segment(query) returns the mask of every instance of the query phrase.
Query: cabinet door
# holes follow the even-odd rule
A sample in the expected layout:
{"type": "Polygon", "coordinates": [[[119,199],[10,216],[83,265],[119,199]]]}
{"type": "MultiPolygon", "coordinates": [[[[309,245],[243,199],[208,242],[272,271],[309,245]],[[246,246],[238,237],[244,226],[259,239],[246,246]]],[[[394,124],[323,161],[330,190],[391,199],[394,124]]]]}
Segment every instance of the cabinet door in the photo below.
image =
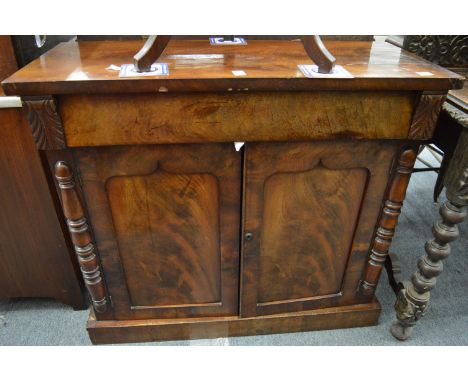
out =
{"type": "Polygon", "coordinates": [[[238,314],[238,289],[241,179],[241,157],[231,144],[106,147],[79,149],[75,152],[91,223],[116,319],[163,318],[233,315],[238,314]]]}
{"type": "Polygon", "coordinates": [[[245,197],[243,230],[241,284],[241,315],[245,317],[351,304],[356,303],[356,292],[379,213],[393,158],[397,149],[397,143],[359,142],[310,142],[306,143],[248,143],[245,150],[245,197]]]}

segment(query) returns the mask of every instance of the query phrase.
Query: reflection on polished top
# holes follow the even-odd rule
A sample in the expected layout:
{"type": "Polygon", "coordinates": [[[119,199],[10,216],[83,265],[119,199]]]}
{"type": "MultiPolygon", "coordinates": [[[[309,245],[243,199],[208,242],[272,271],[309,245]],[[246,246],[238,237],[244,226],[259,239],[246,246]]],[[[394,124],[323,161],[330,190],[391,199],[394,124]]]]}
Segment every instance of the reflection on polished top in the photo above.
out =
{"type": "Polygon", "coordinates": [[[169,63],[169,76],[129,78],[120,79],[118,71],[105,69],[112,65],[120,65],[133,62],[133,56],[142,46],[142,41],[122,41],[70,42],[61,44],[17,72],[2,83],[7,95],[39,95],[48,94],[188,91],[262,91],[285,90],[354,90],[358,89],[389,90],[445,90],[462,87],[462,77],[385,42],[337,41],[326,41],[327,47],[336,58],[338,63],[353,75],[353,79],[335,78],[306,78],[298,68],[297,64],[312,64],[300,41],[250,41],[244,46],[211,46],[208,41],[172,40],[158,61],[169,63]],[[245,71],[246,76],[236,77],[232,71],[245,71]]]}

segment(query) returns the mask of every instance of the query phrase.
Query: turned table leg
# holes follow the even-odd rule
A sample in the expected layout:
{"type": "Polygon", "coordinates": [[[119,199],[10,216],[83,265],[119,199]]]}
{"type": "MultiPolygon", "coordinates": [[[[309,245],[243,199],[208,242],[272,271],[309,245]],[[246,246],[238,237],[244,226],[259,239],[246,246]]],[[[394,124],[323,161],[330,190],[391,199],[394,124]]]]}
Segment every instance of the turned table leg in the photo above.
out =
{"type": "Polygon", "coordinates": [[[443,268],[442,260],[448,257],[450,253],[450,247],[449,243],[459,236],[457,224],[461,223],[467,215],[466,208],[468,204],[468,130],[466,130],[459,141],[449,169],[443,183],[447,188],[446,194],[448,200],[441,206],[439,211],[441,219],[432,226],[433,238],[426,242],[425,247],[426,254],[418,260],[418,269],[413,275],[410,282],[403,282],[404,288],[399,291],[395,304],[396,316],[397,320],[391,327],[391,332],[398,340],[405,340],[410,336],[414,326],[419,319],[424,316],[427,309],[430,297],[430,290],[434,288],[437,276],[442,272],[443,268]]]}
{"type": "Polygon", "coordinates": [[[442,260],[448,257],[450,253],[450,247],[449,243],[458,237],[458,231],[457,224],[463,221],[466,216],[463,206],[457,205],[449,200],[440,207],[441,220],[435,223],[433,227],[433,232],[434,238],[427,241],[425,246],[426,254],[419,259],[418,264],[418,269],[413,275],[410,282],[405,284],[405,288],[398,293],[395,305],[397,321],[391,326],[391,332],[398,340],[404,340],[409,337],[416,322],[424,315],[427,308],[430,297],[430,291],[435,286],[437,276],[442,272],[443,268],[442,260]]]}

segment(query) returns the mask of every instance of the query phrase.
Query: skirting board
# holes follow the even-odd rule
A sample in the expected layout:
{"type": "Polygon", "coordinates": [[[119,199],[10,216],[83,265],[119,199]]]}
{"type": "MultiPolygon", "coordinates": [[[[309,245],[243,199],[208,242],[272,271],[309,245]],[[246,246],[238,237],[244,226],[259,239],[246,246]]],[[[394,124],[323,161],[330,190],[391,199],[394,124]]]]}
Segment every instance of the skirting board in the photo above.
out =
{"type": "Polygon", "coordinates": [[[100,344],[121,343],[212,338],[235,336],[261,335],[268,334],[346,328],[377,325],[381,309],[379,302],[375,299],[372,303],[340,307],[326,308],[308,311],[244,318],[235,316],[227,317],[215,317],[184,319],[115,320],[97,321],[92,312],[89,318],[87,328],[92,344],[100,344]]]}

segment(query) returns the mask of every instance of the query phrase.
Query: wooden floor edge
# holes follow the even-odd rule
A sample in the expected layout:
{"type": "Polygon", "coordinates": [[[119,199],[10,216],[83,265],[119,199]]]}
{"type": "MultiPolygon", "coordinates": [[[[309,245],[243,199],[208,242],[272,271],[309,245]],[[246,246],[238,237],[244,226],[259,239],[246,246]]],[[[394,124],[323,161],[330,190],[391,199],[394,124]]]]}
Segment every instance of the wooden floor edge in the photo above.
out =
{"type": "Polygon", "coordinates": [[[375,299],[372,303],[340,307],[318,309],[304,312],[282,314],[247,318],[231,317],[216,317],[172,320],[150,319],[146,320],[96,321],[92,313],[88,320],[87,328],[92,344],[105,344],[139,342],[177,340],[239,336],[260,335],[278,333],[296,332],[370,326],[377,324],[381,309],[379,302],[375,299]]]}

